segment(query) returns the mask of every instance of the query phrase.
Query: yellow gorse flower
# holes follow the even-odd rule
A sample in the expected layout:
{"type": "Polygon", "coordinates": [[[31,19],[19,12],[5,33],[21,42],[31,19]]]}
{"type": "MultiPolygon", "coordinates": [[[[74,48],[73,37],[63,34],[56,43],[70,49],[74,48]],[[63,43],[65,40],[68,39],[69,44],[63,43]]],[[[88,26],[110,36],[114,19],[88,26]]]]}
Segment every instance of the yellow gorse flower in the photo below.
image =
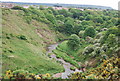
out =
{"type": "Polygon", "coordinates": [[[41,79],[41,77],[37,77],[37,79],[41,79]]]}
{"type": "Polygon", "coordinates": [[[12,73],[11,70],[7,70],[9,71],[6,71],[6,75],[10,75],[12,73]]]}
{"type": "Polygon", "coordinates": [[[76,72],[72,74],[74,75],[71,76],[71,79],[78,79],[76,78],[88,79],[92,78],[93,79],[109,79],[110,77],[114,79],[118,79],[115,77],[111,76],[111,74],[113,74],[117,76],[118,76],[118,71],[119,73],[118,68],[119,70],[118,65],[118,64],[120,60],[119,58],[113,57],[106,60],[103,60],[103,64],[102,62],[100,66],[93,69],[89,69],[85,72],[81,73],[81,74],[76,72]],[[83,76],[84,74],[84,78],[83,76]]]}
{"type": "Polygon", "coordinates": [[[45,74],[47,75],[45,76],[50,77],[50,74],[48,73],[45,74]]]}

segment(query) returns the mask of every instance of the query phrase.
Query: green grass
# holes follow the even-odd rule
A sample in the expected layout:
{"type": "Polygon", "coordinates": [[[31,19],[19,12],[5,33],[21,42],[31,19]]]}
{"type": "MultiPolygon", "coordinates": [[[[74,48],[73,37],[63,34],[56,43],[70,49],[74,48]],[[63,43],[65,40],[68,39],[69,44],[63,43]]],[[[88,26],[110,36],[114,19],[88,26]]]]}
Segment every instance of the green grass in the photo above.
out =
{"type": "Polygon", "coordinates": [[[68,42],[66,41],[62,42],[62,43],[58,45],[58,47],[54,50],[53,51],[57,56],[59,58],[63,58],[65,61],[70,63],[77,67],[79,67],[78,63],[70,57],[69,51],[70,52],[74,53],[73,52],[75,53],[75,51],[71,51],[68,47],[66,43],[68,42]]]}
{"type": "Polygon", "coordinates": [[[70,63],[75,66],[79,68],[79,66],[77,62],[71,58],[69,58],[71,57],[67,55],[67,54],[56,49],[57,50],[53,50],[53,53],[57,55],[57,58],[63,58],[65,61],[70,63]]]}
{"type": "MultiPolygon", "coordinates": [[[[67,41],[64,41],[60,44],[59,44],[57,48],[56,49],[55,51],[54,49],[54,53],[58,56],[56,57],[62,58],[66,61],[72,64],[76,67],[79,68],[82,66],[84,66],[86,61],[92,61],[94,59],[99,59],[101,58],[96,58],[98,57],[94,58],[90,55],[84,55],[81,53],[85,50],[83,49],[89,45],[92,45],[84,42],[85,43],[81,43],[83,44],[77,49],[79,50],[75,51],[69,48],[67,44],[67,41]],[[81,66],[79,67],[78,66],[78,62],[80,62],[81,66]]],[[[96,62],[94,62],[92,66],[96,66],[96,62]]],[[[75,70],[73,69],[75,68],[71,67],[72,70],[75,70]]],[[[91,67],[86,67],[88,68],[92,67],[90,66],[91,67]]]]}
{"type": "MultiPolygon", "coordinates": [[[[38,22],[34,20],[30,23],[32,24],[27,24],[24,19],[24,17],[19,15],[19,12],[23,13],[21,11],[11,10],[10,13],[6,14],[3,15],[3,20],[2,24],[3,28],[2,34],[3,33],[2,41],[3,51],[2,56],[3,54],[2,60],[3,58],[3,64],[2,69],[4,74],[7,69],[13,70],[22,69],[35,73],[42,73],[40,74],[47,73],[54,73],[61,72],[64,70],[63,66],[62,66],[58,63],[52,60],[51,60],[45,55],[46,51],[45,49],[47,44],[55,43],[56,38],[55,34],[56,35],[54,31],[50,30],[48,26],[46,24],[39,22],[38,22]],[[22,38],[22,40],[20,36],[24,37],[22,38]],[[36,31],[39,30],[38,32],[36,31]]],[[[2,12],[5,13],[5,11],[2,12]]]]}
{"type": "Polygon", "coordinates": [[[57,58],[62,58],[66,61],[70,63],[79,68],[78,63],[79,62],[84,62],[86,58],[87,58],[89,57],[82,54],[82,53],[85,47],[89,45],[90,44],[84,43],[77,49],[79,50],[76,50],[76,51],[69,48],[67,44],[67,41],[63,41],[61,44],[60,43],[54,51],[53,49],[53,54],[54,52],[57,56],[57,58]]]}
{"type": "Polygon", "coordinates": [[[69,68],[72,70],[75,71],[76,67],[73,66],[69,68]]]}
{"type": "Polygon", "coordinates": [[[67,42],[68,41],[65,41],[61,43],[57,48],[59,50],[65,53],[70,56],[74,57],[74,61],[75,60],[79,62],[83,59],[81,58],[82,56],[84,57],[86,56],[82,55],[82,53],[85,47],[89,45],[90,44],[84,43],[77,49],[79,50],[73,50],[68,47],[67,42]]]}

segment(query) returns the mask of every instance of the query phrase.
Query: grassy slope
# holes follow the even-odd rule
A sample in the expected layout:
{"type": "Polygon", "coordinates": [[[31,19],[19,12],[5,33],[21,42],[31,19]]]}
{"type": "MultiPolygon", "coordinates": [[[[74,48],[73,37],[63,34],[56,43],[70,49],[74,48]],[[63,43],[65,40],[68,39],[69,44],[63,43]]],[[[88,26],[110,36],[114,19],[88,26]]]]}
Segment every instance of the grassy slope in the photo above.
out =
{"type": "Polygon", "coordinates": [[[53,52],[58,56],[56,57],[62,58],[75,66],[78,67],[78,63],[76,62],[84,62],[84,59],[87,58],[88,58],[88,56],[84,56],[82,53],[85,47],[89,45],[90,44],[84,43],[84,44],[80,46],[79,50],[75,51],[70,49],[67,44],[67,41],[63,41],[53,52]]]}
{"type": "Polygon", "coordinates": [[[69,50],[65,50],[68,49],[69,49],[66,44],[67,41],[65,41],[63,42],[54,50],[52,51],[58,56],[56,57],[62,58],[66,61],[72,64],[77,67],[79,67],[77,62],[71,58],[67,52],[66,51],[72,52],[69,50]]]}
{"type": "Polygon", "coordinates": [[[3,23],[2,21],[3,29],[3,39],[2,43],[3,47],[3,74],[6,70],[11,69],[11,70],[20,69],[24,69],[33,72],[38,73],[55,73],[63,70],[63,67],[61,66],[57,63],[51,60],[46,56],[45,55],[45,51],[46,53],[45,47],[47,44],[54,43],[55,41],[55,36],[53,31],[51,31],[47,25],[43,23],[35,21],[31,21],[33,22],[31,24],[27,24],[22,16],[19,16],[19,12],[23,13],[20,11],[9,11],[9,13],[3,15],[3,23]],[[24,35],[27,39],[28,40],[21,40],[16,37],[20,35],[24,35]]]}

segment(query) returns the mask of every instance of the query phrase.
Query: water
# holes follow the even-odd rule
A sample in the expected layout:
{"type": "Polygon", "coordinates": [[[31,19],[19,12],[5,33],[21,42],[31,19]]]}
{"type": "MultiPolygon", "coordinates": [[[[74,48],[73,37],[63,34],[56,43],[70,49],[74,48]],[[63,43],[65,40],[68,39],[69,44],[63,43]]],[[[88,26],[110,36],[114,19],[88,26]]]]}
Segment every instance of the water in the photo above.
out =
{"type": "MultiPolygon", "coordinates": [[[[57,59],[55,54],[51,54],[53,55],[50,55],[50,57],[55,59],[56,61],[60,61],[62,64],[65,70],[65,72],[61,73],[57,73],[60,77],[61,75],[62,80],[63,79],[69,78],[68,77],[71,73],[78,72],[82,72],[80,69],[79,71],[76,67],[75,71],[74,71],[69,68],[74,65],[69,64],[71,63],[66,62],[62,59],[58,58],[57,59]]],[[[48,47],[48,51],[47,51],[46,55],[48,55],[48,53],[52,53],[52,50],[56,49],[56,47],[60,44],[58,43],[54,44],[53,44],[48,47]]],[[[56,74],[55,73],[55,75],[56,75],[56,74]]],[[[54,75],[53,74],[53,76],[54,76],[54,75]]]]}

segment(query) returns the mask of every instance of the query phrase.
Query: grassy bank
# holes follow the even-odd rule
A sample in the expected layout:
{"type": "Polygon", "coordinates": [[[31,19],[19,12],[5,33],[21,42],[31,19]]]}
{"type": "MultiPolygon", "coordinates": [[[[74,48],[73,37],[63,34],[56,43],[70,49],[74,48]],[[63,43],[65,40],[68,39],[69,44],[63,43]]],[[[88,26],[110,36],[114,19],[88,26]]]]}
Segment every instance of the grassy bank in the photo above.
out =
{"type": "Polygon", "coordinates": [[[24,16],[20,16],[20,13],[24,14],[25,13],[19,10],[7,10],[3,9],[3,20],[2,25],[3,29],[2,33],[3,33],[2,41],[3,51],[3,65],[2,70],[3,68],[3,73],[5,73],[5,71],[9,69],[12,70],[22,69],[35,73],[55,73],[60,72],[64,70],[62,66],[58,63],[51,60],[46,56],[45,55],[46,51],[45,49],[46,45],[53,43],[55,43],[57,39],[54,31],[50,30],[49,26],[41,22],[40,22],[33,20],[32,21],[30,24],[26,23],[24,16]]]}

